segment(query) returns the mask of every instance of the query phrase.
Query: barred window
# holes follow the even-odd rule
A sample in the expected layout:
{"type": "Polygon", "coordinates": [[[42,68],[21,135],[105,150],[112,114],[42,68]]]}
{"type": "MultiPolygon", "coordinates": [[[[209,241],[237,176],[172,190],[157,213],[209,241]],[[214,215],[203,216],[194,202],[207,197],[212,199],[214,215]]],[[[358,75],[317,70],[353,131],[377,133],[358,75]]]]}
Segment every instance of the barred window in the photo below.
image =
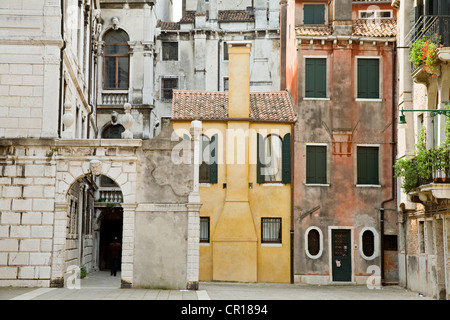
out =
{"type": "Polygon", "coordinates": [[[261,242],[264,243],[280,243],[282,242],[281,233],[281,223],[282,219],[280,218],[261,218],[261,242]]]}

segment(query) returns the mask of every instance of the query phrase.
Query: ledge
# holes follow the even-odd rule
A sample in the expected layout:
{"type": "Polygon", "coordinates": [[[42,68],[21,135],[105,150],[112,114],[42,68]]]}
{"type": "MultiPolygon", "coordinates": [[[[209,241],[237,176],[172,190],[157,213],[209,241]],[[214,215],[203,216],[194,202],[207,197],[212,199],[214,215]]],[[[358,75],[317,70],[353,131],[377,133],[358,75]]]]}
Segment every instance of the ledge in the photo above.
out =
{"type": "Polygon", "coordinates": [[[423,185],[419,187],[415,191],[408,193],[408,195],[412,202],[422,203],[434,200],[439,200],[450,199],[450,183],[430,183],[432,184],[423,185]]]}

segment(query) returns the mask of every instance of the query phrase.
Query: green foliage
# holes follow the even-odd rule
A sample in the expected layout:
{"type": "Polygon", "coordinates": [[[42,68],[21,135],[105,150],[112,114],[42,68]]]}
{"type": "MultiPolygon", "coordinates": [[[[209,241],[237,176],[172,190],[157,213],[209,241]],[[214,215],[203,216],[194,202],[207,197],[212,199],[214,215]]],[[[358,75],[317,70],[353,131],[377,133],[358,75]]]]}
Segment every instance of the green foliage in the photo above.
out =
{"type": "Polygon", "coordinates": [[[81,267],[80,272],[80,277],[81,279],[85,277],[86,277],[87,273],[86,269],[83,265],[83,267],[81,267]]]}
{"type": "MultiPolygon", "coordinates": [[[[450,118],[446,117],[445,134],[445,141],[439,146],[433,149],[428,150],[426,147],[426,128],[423,126],[417,136],[417,141],[414,159],[407,159],[403,158],[397,160],[394,166],[395,172],[395,177],[402,177],[402,188],[406,194],[408,193],[418,186],[419,178],[428,180],[428,179],[432,178],[434,172],[440,170],[445,173],[446,177],[450,177],[450,118]]],[[[450,110],[450,106],[448,104],[445,109],[450,110]]]]}
{"type": "Polygon", "coordinates": [[[433,37],[429,37],[424,35],[411,44],[409,50],[410,48],[409,61],[413,62],[415,69],[422,66],[425,71],[432,73],[437,62],[438,61],[436,51],[439,41],[440,41],[438,35],[434,35],[433,37]]]}

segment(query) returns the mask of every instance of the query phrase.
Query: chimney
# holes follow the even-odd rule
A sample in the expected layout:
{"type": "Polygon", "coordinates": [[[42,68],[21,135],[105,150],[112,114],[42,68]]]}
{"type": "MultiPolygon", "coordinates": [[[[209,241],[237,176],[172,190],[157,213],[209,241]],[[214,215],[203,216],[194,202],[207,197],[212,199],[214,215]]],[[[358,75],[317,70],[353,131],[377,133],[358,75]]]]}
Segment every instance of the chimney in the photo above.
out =
{"type": "Polygon", "coordinates": [[[250,118],[250,62],[251,42],[227,42],[229,58],[229,103],[228,110],[230,118],[250,118]]]}
{"type": "Polygon", "coordinates": [[[333,29],[335,35],[352,35],[352,0],[333,0],[332,4],[333,22],[333,29]]]}

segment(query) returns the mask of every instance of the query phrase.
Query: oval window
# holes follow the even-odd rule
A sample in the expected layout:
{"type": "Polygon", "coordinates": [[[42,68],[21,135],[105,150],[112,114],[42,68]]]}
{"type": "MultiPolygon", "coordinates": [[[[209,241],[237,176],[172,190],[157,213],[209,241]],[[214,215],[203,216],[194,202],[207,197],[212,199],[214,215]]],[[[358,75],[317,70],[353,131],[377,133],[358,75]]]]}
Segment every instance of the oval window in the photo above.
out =
{"type": "Polygon", "coordinates": [[[375,250],[375,238],[374,234],[371,230],[367,230],[363,232],[362,237],[362,247],[363,253],[366,257],[370,257],[374,254],[375,250]]]}
{"type": "Polygon", "coordinates": [[[320,235],[319,231],[315,229],[311,229],[308,233],[308,251],[310,255],[315,256],[320,253],[320,235]]]}

